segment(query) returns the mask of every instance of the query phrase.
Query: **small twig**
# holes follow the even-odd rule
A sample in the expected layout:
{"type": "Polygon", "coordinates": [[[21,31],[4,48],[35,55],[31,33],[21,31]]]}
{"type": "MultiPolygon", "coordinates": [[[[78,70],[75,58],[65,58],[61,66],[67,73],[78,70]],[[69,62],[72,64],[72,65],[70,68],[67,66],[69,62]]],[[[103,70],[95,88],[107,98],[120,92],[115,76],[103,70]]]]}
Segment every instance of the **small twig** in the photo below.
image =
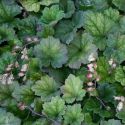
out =
{"type": "Polygon", "coordinates": [[[52,120],[54,119],[49,118],[45,115],[44,114],[40,114],[34,111],[34,109],[33,111],[31,107],[27,106],[25,106],[25,108],[31,111],[34,115],[39,116],[43,118],[45,118],[50,121],[54,123],[60,124],[60,122],[58,121],[52,120]]]}
{"type": "Polygon", "coordinates": [[[104,104],[104,103],[100,98],[96,96],[96,99],[99,100],[102,105],[106,108],[108,107],[104,104]]]}

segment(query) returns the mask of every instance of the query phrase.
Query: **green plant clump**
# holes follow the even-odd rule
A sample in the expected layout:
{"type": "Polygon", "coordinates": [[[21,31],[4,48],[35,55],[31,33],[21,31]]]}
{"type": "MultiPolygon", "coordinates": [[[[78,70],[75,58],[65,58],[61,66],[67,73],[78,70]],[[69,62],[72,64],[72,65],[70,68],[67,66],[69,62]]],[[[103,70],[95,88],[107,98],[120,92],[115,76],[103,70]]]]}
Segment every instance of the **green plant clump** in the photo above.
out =
{"type": "Polygon", "coordinates": [[[0,0],[0,125],[125,125],[125,0],[0,0]]]}

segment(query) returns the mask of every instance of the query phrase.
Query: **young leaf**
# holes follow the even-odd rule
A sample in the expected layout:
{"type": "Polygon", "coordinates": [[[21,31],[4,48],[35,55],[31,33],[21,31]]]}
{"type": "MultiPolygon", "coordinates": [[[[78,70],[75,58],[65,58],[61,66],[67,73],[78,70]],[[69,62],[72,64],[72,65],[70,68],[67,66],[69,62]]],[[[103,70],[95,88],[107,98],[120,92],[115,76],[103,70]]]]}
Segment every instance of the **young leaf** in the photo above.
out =
{"type": "Polygon", "coordinates": [[[54,5],[50,7],[51,8],[45,7],[45,8],[42,13],[43,13],[42,18],[41,16],[41,20],[43,24],[54,25],[65,16],[64,12],[61,10],[60,10],[58,5],[54,5]]]}
{"type": "Polygon", "coordinates": [[[73,125],[81,125],[81,123],[84,119],[84,116],[82,112],[81,105],[79,104],[75,104],[71,106],[67,106],[65,115],[64,116],[64,124],[66,125],[70,125],[68,124],[73,125]]]}
{"type": "Polygon", "coordinates": [[[63,101],[60,97],[56,96],[57,97],[52,97],[51,102],[45,102],[43,105],[43,114],[44,112],[47,116],[56,120],[61,120],[62,119],[62,115],[64,115],[65,111],[65,104],[64,99],[63,101]]]}
{"type": "Polygon", "coordinates": [[[38,12],[40,9],[40,2],[37,0],[20,0],[20,1],[22,5],[27,11],[31,11],[38,12]]]}
{"type": "Polygon", "coordinates": [[[116,69],[115,76],[115,80],[118,82],[120,82],[122,86],[125,86],[125,67],[121,68],[123,67],[117,67],[116,69]]]}
{"type": "Polygon", "coordinates": [[[83,84],[81,80],[80,81],[79,77],[75,77],[74,75],[70,74],[66,80],[65,83],[65,85],[61,87],[61,90],[63,94],[63,97],[67,103],[72,103],[76,100],[77,101],[83,100],[81,99],[85,96],[86,92],[83,88],[82,84],[83,84]]]}
{"type": "Polygon", "coordinates": [[[21,120],[13,115],[12,113],[8,112],[7,113],[4,109],[0,108],[0,125],[21,125],[21,120]]]}
{"type": "Polygon", "coordinates": [[[89,56],[92,54],[95,59],[97,58],[97,49],[95,45],[93,44],[93,40],[91,36],[89,34],[85,33],[83,34],[77,34],[77,35],[69,46],[68,49],[69,53],[69,57],[68,64],[70,68],[72,68],[79,69],[82,64],[86,64],[89,63],[89,56]]]}
{"type": "Polygon", "coordinates": [[[34,51],[34,55],[35,53],[36,57],[40,59],[41,65],[46,67],[49,66],[50,66],[50,64],[55,68],[63,67],[61,66],[66,63],[68,57],[67,56],[67,50],[66,46],[60,43],[59,39],[57,39],[53,37],[49,37],[45,39],[42,39],[40,43],[40,44],[35,46],[34,51]]]}
{"type": "Polygon", "coordinates": [[[58,90],[59,86],[54,79],[48,76],[44,76],[40,78],[42,79],[37,81],[36,80],[36,84],[32,86],[32,89],[35,93],[35,95],[40,96],[42,97],[40,98],[44,101],[45,100],[46,101],[50,100],[53,96],[59,95],[59,91],[58,90]]]}

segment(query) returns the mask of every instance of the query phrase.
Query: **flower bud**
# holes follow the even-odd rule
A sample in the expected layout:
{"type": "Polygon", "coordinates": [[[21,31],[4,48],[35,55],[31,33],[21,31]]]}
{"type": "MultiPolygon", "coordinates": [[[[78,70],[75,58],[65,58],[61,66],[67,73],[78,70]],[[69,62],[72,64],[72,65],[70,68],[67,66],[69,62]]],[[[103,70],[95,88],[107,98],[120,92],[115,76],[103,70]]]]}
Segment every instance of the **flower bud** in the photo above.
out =
{"type": "Polygon", "coordinates": [[[89,86],[93,86],[94,83],[92,82],[88,82],[87,85],[89,86]]]}

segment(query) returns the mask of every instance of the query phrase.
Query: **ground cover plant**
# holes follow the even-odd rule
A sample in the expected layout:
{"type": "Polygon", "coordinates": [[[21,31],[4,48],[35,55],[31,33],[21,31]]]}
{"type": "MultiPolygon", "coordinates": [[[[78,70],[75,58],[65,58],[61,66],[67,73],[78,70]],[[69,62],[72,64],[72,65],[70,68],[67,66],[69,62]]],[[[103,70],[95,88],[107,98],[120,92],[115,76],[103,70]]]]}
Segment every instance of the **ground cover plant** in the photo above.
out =
{"type": "Polygon", "coordinates": [[[0,0],[0,125],[125,125],[125,0],[0,0]]]}

